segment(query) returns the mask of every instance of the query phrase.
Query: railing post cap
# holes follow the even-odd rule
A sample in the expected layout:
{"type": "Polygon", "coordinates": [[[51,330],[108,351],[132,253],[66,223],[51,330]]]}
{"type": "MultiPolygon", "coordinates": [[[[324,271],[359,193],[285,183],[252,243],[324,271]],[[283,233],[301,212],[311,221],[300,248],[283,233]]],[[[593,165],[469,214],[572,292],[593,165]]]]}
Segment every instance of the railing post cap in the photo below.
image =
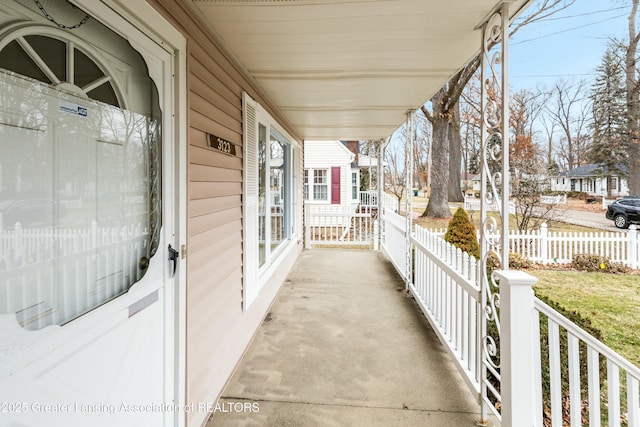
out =
{"type": "Polygon", "coordinates": [[[497,270],[493,272],[500,280],[504,279],[510,286],[532,286],[539,281],[537,278],[523,271],[517,270],[497,270]]]}

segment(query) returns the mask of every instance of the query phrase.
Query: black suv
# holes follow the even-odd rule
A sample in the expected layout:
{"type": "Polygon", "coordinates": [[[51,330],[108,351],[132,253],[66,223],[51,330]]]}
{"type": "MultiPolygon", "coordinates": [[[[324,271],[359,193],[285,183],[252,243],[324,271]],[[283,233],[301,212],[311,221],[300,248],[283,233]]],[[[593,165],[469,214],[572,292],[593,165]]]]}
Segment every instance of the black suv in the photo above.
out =
{"type": "Polygon", "coordinates": [[[608,208],[606,214],[606,218],[614,221],[615,226],[618,228],[624,229],[628,228],[631,223],[640,223],[640,196],[628,196],[615,200],[608,208]]]}

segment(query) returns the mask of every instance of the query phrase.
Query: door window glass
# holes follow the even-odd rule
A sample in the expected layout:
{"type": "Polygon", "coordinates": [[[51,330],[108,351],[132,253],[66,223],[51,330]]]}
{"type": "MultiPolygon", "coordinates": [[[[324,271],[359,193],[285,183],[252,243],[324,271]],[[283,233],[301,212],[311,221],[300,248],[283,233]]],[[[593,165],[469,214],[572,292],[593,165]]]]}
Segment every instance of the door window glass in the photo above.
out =
{"type": "Polygon", "coordinates": [[[114,79],[105,73],[106,68],[96,60],[96,55],[76,49],[61,31],[59,36],[29,34],[5,43],[0,53],[0,219],[0,314],[13,314],[24,328],[32,330],[66,323],[124,293],[148,271],[158,246],[161,224],[161,125],[154,112],[160,112],[157,91],[149,76],[130,82],[146,89],[144,114],[123,108],[114,79]],[[73,72],[65,67],[75,63],[73,72]]]}

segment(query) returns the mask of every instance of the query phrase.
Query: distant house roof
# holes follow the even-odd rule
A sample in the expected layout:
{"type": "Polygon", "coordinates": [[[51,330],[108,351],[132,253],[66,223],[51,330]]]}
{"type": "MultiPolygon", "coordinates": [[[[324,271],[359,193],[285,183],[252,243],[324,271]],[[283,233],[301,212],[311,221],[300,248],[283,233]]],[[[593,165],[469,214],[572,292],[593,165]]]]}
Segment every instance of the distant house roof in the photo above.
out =
{"type": "MultiPolygon", "coordinates": [[[[558,174],[559,177],[577,178],[586,177],[600,176],[606,173],[609,169],[608,165],[601,164],[586,164],[588,165],[581,166],[558,174]]],[[[622,172],[626,174],[627,170],[626,165],[620,164],[615,167],[614,173],[622,172]]]]}

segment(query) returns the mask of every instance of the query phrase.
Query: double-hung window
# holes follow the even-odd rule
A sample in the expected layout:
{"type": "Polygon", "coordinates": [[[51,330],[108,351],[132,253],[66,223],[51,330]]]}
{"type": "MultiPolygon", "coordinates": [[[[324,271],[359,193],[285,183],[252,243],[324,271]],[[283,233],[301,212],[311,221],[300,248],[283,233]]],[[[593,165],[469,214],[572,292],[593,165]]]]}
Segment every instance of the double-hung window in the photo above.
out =
{"type": "Polygon", "coordinates": [[[329,186],[328,175],[329,177],[328,169],[313,169],[309,168],[304,170],[304,196],[306,201],[319,201],[323,202],[329,200],[329,186]]]}
{"type": "Polygon", "coordinates": [[[328,171],[325,169],[314,170],[313,189],[313,194],[314,200],[320,200],[324,201],[328,199],[328,171]]]}
{"type": "Polygon", "coordinates": [[[352,172],[351,174],[351,178],[352,200],[358,200],[359,184],[358,176],[358,172],[352,172]]]}

